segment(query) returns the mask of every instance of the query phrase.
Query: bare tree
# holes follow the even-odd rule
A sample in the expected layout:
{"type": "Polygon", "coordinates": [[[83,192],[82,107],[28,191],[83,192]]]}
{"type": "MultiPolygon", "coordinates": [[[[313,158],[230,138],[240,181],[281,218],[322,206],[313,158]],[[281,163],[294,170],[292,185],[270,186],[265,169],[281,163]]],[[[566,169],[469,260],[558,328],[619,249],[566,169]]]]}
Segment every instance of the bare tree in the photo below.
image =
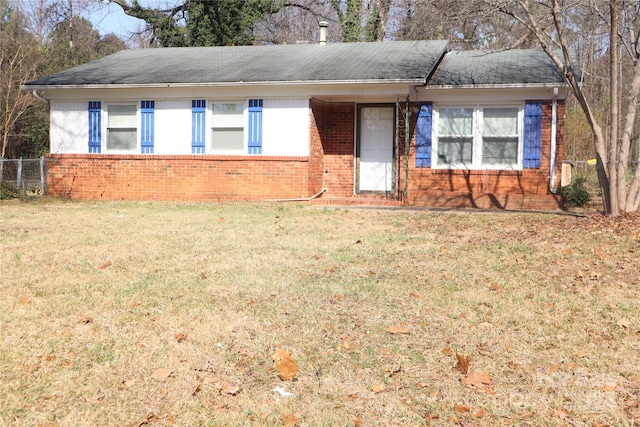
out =
{"type": "MultiPolygon", "coordinates": [[[[12,139],[11,134],[16,124],[36,101],[31,95],[20,90],[20,85],[35,78],[39,63],[37,54],[39,46],[36,39],[22,29],[21,24],[22,15],[18,11],[9,9],[8,5],[0,3],[0,9],[8,10],[6,21],[0,24],[0,158],[4,158],[12,139]]],[[[2,179],[2,162],[0,162],[0,182],[2,179]]]]}
{"type": "Polygon", "coordinates": [[[560,2],[559,0],[543,0],[533,3],[529,0],[518,0],[515,7],[509,2],[489,2],[499,7],[502,12],[516,19],[533,33],[543,49],[559,68],[564,70],[565,80],[584,113],[592,133],[598,177],[605,211],[608,215],[616,216],[622,211],[638,211],[640,204],[640,165],[635,164],[630,182],[628,182],[628,171],[633,133],[637,120],[636,114],[640,88],[640,47],[639,43],[640,23],[638,2],[625,0],[560,2]],[[608,58],[610,65],[608,79],[610,83],[610,108],[609,112],[610,128],[608,137],[581,84],[579,72],[572,56],[568,37],[567,18],[570,14],[585,14],[599,20],[609,28],[608,37],[608,58]],[[622,105],[625,115],[618,115],[621,94],[618,88],[618,68],[627,63],[631,72],[623,90],[626,95],[626,102],[622,105]],[[623,47],[624,59],[618,57],[618,41],[623,47]],[[622,135],[618,137],[618,129],[622,129],[622,135]]]}

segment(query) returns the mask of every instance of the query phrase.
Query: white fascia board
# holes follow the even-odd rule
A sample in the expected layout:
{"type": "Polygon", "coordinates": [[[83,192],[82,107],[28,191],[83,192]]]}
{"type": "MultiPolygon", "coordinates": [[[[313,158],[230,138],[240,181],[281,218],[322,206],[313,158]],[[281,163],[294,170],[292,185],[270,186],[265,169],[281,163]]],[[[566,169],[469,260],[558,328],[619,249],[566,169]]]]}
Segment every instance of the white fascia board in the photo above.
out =
{"type": "Polygon", "coordinates": [[[286,85],[262,85],[214,86],[147,87],[124,87],[120,86],[102,87],[85,87],[69,88],[47,87],[42,93],[46,99],[75,100],[129,100],[152,99],[156,100],[167,99],[233,99],[264,98],[302,98],[323,97],[350,98],[357,99],[363,97],[394,97],[399,94],[413,93],[415,82],[409,84],[405,82],[401,83],[374,83],[329,84],[311,85],[306,84],[286,85]]]}
{"type": "Polygon", "coordinates": [[[438,87],[418,88],[417,93],[417,101],[430,101],[434,102],[463,104],[467,102],[477,103],[490,102],[508,102],[528,100],[551,99],[554,97],[554,88],[558,88],[557,99],[565,99],[568,93],[567,86],[524,87],[522,86],[510,87],[501,86],[503,87],[480,88],[476,87],[470,88],[444,88],[438,87]]]}

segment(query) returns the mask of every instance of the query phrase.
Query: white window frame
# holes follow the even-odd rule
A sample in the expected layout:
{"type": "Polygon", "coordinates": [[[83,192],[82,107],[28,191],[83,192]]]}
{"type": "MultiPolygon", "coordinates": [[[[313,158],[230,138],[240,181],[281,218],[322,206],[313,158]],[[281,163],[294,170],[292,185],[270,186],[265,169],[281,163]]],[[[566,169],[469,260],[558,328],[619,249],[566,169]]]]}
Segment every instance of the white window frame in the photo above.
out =
{"type": "Polygon", "coordinates": [[[523,170],[524,114],[524,104],[520,103],[516,104],[466,104],[450,104],[434,105],[433,109],[432,160],[432,167],[438,169],[490,170],[523,170]],[[496,164],[482,164],[483,134],[483,112],[485,108],[517,108],[517,127],[518,135],[517,159],[516,163],[496,164]],[[447,164],[439,161],[438,150],[440,121],[439,117],[441,109],[446,109],[448,108],[472,108],[472,134],[473,138],[472,147],[472,161],[468,163],[447,164]]]}
{"type": "Polygon", "coordinates": [[[140,122],[141,122],[139,102],[122,101],[124,102],[113,102],[105,103],[103,109],[103,130],[102,130],[104,137],[104,152],[110,154],[126,154],[139,153],[141,149],[140,144],[140,122]],[[113,126],[109,126],[109,106],[116,106],[114,105],[131,106],[135,107],[136,114],[135,119],[136,141],[135,147],[128,149],[109,149],[109,129],[125,128],[123,127],[113,126]]]}
{"type": "Polygon", "coordinates": [[[207,133],[205,139],[205,152],[213,154],[242,155],[247,154],[248,150],[248,135],[247,131],[248,127],[248,100],[207,100],[208,114],[206,128],[207,133]],[[242,106],[242,118],[243,144],[241,149],[213,149],[213,132],[215,128],[225,128],[214,126],[214,104],[238,104],[242,106]]]}

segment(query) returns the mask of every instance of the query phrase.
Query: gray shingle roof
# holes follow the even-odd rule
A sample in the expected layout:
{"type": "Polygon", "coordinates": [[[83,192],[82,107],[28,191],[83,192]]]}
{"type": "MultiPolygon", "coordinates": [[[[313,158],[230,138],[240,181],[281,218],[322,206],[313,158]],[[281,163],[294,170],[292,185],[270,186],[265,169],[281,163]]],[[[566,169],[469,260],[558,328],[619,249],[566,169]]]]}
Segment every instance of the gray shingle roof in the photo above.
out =
{"type": "Polygon", "coordinates": [[[25,88],[60,86],[190,84],[199,84],[325,81],[390,81],[425,80],[432,72],[446,50],[447,41],[403,41],[382,43],[338,43],[321,46],[312,44],[219,47],[142,49],[123,51],[80,66],[27,83],[25,88]]]}
{"type": "Polygon", "coordinates": [[[440,85],[464,86],[471,85],[485,85],[564,84],[563,74],[543,51],[538,49],[524,50],[515,50],[510,50],[490,52],[482,51],[454,51],[447,53],[430,80],[427,86],[440,85]]]}

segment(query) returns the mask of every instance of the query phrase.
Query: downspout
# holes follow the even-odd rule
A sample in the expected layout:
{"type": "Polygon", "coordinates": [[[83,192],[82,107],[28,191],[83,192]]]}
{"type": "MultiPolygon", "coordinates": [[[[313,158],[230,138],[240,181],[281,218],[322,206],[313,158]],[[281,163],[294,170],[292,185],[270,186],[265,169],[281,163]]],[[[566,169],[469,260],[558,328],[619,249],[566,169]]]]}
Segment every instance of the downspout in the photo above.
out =
{"type": "Polygon", "coordinates": [[[400,112],[399,101],[399,96],[396,94],[395,111],[394,142],[394,156],[393,167],[394,171],[393,175],[395,175],[396,181],[394,185],[396,190],[396,198],[398,198],[400,194],[400,190],[399,186],[400,180],[400,161],[399,157],[400,153],[399,149],[400,131],[399,129],[400,125],[400,121],[399,116],[400,112]]]}
{"type": "Polygon", "coordinates": [[[48,105],[49,105],[49,101],[38,94],[37,90],[32,90],[32,93],[35,98],[40,101],[48,105]]]}
{"type": "Polygon", "coordinates": [[[403,196],[405,203],[408,199],[408,190],[409,168],[409,163],[410,125],[411,114],[410,107],[410,97],[408,94],[406,98],[405,115],[405,151],[404,155],[405,159],[405,169],[404,192],[403,196]]]}
{"type": "Polygon", "coordinates": [[[556,158],[557,136],[557,109],[558,101],[557,103],[558,88],[553,89],[552,113],[551,132],[550,165],[550,170],[549,189],[552,194],[558,194],[555,184],[556,158]]]}

